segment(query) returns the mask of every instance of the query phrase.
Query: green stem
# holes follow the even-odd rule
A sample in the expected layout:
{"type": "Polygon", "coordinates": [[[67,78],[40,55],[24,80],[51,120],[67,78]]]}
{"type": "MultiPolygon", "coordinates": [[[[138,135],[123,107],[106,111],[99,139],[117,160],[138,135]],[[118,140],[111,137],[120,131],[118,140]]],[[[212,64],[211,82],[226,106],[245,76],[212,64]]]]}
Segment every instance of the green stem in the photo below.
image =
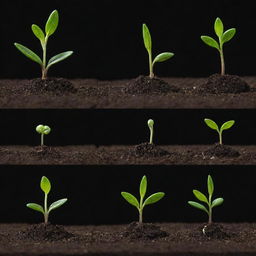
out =
{"type": "Polygon", "coordinates": [[[150,128],[150,142],[148,143],[153,144],[153,128],[150,128]]]}
{"type": "Polygon", "coordinates": [[[219,132],[219,142],[222,146],[222,132],[219,132]]]}
{"type": "Polygon", "coordinates": [[[209,207],[209,215],[208,224],[211,224],[212,222],[212,208],[211,203],[212,205],[211,199],[212,199],[210,195],[209,196],[209,205],[208,203],[209,207]]]}
{"type": "Polygon", "coordinates": [[[153,69],[152,56],[152,52],[149,52],[149,68],[150,72],[149,77],[152,78],[154,77],[153,69]]]}
{"type": "Polygon", "coordinates": [[[141,224],[143,221],[143,197],[140,197],[139,213],[139,223],[141,224]]]}
{"type": "Polygon", "coordinates": [[[48,222],[48,217],[49,213],[48,215],[47,201],[47,195],[45,192],[44,206],[44,221],[46,225],[48,222]]]}
{"type": "Polygon", "coordinates": [[[225,64],[223,50],[222,45],[220,48],[220,52],[221,66],[221,75],[225,75],[225,64]]]}
{"type": "Polygon", "coordinates": [[[143,219],[142,210],[141,208],[139,211],[139,223],[142,224],[143,223],[143,219]]]}
{"type": "Polygon", "coordinates": [[[44,134],[42,132],[41,137],[41,146],[44,146],[44,134]]]}
{"type": "Polygon", "coordinates": [[[47,77],[46,61],[47,51],[47,43],[48,37],[45,38],[45,43],[42,44],[43,54],[43,58],[42,73],[42,80],[45,80],[47,77]]]}

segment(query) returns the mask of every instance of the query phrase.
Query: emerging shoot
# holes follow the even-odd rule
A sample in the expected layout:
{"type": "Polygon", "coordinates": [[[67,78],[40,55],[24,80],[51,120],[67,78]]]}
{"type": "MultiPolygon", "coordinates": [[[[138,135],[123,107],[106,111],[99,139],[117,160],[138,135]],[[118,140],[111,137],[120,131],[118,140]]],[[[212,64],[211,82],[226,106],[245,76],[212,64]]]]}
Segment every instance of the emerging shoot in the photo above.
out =
{"type": "Polygon", "coordinates": [[[49,126],[45,125],[39,125],[36,127],[36,131],[40,134],[41,134],[41,146],[44,146],[44,135],[48,135],[51,131],[51,128],[49,126]]]}
{"type": "Polygon", "coordinates": [[[220,18],[216,18],[214,25],[214,29],[216,34],[218,38],[218,42],[214,39],[212,37],[206,36],[201,36],[202,41],[206,44],[212,47],[217,49],[219,51],[221,63],[221,75],[225,75],[225,65],[223,49],[223,44],[231,40],[234,36],[236,32],[236,29],[234,28],[229,29],[225,31],[224,30],[224,26],[220,18]]]}
{"type": "Polygon", "coordinates": [[[150,132],[150,137],[149,144],[153,144],[153,132],[154,132],[153,128],[154,124],[154,120],[150,119],[148,121],[148,125],[150,132]]]}
{"type": "Polygon", "coordinates": [[[207,208],[203,205],[197,202],[192,201],[188,201],[188,204],[196,208],[206,212],[208,215],[208,224],[211,224],[212,222],[212,209],[217,206],[221,205],[224,201],[224,199],[222,198],[218,198],[212,201],[212,197],[214,190],[214,184],[212,179],[210,175],[208,175],[207,185],[208,189],[208,198],[202,193],[201,192],[197,190],[193,190],[193,193],[198,200],[203,202],[207,204],[208,207],[207,208]]]}
{"type": "Polygon", "coordinates": [[[121,192],[121,194],[126,201],[132,205],[136,207],[139,212],[139,223],[141,224],[143,221],[143,210],[146,205],[152,204],[157,202],[164,197],[165,193],[161,192],[158,192],[151,195],[146,199],[144,200],[145,195],[147,190],[147,179],[145,175],[144,175],[141,180],[140,185],[139,192],[140,190],[140,202],[131,194],[127,192],[121,192]]]}
{"type": "Polygon", "coordinates": [[[163,62],[169,59],[174,56],[174,53],[169,52],[165,52],[157,55],[152,62],[152,42],[150,32],[146,24],[143,24],[142,27],[143,38],[145,47],[148,53],[149,59],[149,70],[150,72],[149,77],[152,78],[154,77],[153,68],[155,63],[158,62],[163,62]]]}
{"type": "Polygon", "coordinates": [[[51,211],[56,209],[63,205],[63,204],[67,202],[68,199],[67,198],[61,199],[52,203],[48,209],[48,195],[51,189],[51,184],[48,178],[44,176],[41,179],[40,185],[41,189],[44,193],[44,207],[41,206],[41,205],[34,203],[29,203],[26,205],[27,207],[39,212],[41,212],[44,216],[44,223],[47,224],[48,222],[49,214],[51,211]]]}
{"type": "Polygon", "coordinates": [[[59,18],[58,11],[54,10],[50,15],[45,25],[45,32],[38,26],[34,24],[32,26],[32,30],[34,34],[40,41],[43,52],[43,56],[42,59],[36,54],[32,51],[26,47],[18,43],[14,43],[17,49],[27,57],[40,65],[42,70],[42,74],[41,78],[46,80],[47,76],[47,73],[50,67],[55,64],[65,59],[74,53],[72,52],[74,51],[68,51],[60,53],[56,55],[49,59],[48,63],[46,59],[47,55],[47,45],[48,39],[56,30],[58,26],[59,18]]]}
{"type": "Polygon", "coordinates": [[[212,129],[217,131],[219,135],[219,144],[222,144],[222,133],[223,131],[228,129],[232,127],[234,125],[235,121],[233,120],[228,121],[222,124],[222,125],[219,130],[219,127],[218,126],[213,120],[209,119],[204,119],[204,121],[208,127],[210,127],[212,129]]]}

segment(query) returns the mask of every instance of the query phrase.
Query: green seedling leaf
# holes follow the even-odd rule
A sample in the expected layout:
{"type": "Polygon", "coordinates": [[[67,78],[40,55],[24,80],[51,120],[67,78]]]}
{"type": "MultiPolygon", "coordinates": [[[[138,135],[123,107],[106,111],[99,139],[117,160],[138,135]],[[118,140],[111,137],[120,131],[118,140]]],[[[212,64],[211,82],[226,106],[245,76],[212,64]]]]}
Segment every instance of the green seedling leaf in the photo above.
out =
{"type": "Polygon", "coordinates": [[[36,62],[42,66],[43,65],[42,61],[39,56],[32,51],[26,47],[18,43],[14,43],[15,47],[22,53],[27,57],[33,61],[36,62]]]}
{"type": "Polygon", "coordinates": [[[208,188],[208,192],[210,196],[212,196],[214,191],[214,184],[212,179],[210,175],[208,175],[207,186],[208,188]]]}
{"type": "Polygon", "coordinates": [[[212,203],[212,208],[220,205],[224,202],[224,199],[222,198],[219,198],[215,199],[212,203]]]}
{"type": "Polygon", "coordinates": [[[44,210],[42,206],[38,204],[34,203],[28,203],[26,206],[29,208],[42,213],[44,214],[44,210]]]}
{"type": "Polygon", "coordinates": [[[137,199],[131,194],[127,192],[121,192],[121,194],[126,201],[132,205],[139,209],[139,203],[137,199]]]}
{"type": "Polygon", "coordinates": [[[153,66],[155,62],[163,62],[169,59],[174,56],[174,53],[169,52],[166,52],[162,53],[156,56],[153,62],[153,66]]]}
{"type": "Polygon", "coordinates": [[[209,46],[210,46],[217,49],[218,50],[220,50],[219,44],[212,38],[208,36],[201,36],[201,40],[206,44],[209,46]]]}
{"type": "Polygon", "coordinates": [[[46,23],[45,28],[45,32],[48,37],[53,34],[56,30],[58,26],[59,18],[58,11],[56,10],[54,10],[50,15],[46,23]]]}
{"type": "Polygon", "coordinates": [[[193,192],[196,198],[201,201],[207,203],[208,203],[208,200],[204,194],[197,190],[193,190],[193,192]]]}
{"type": "Polygon", "coordinates": [[[140,197],[143,198],[144,198],[145,194],[146,194],[147,186],[147,179],[145,175],[144,175],[142,179],[141,178],[140,189],[140,197]]]}
{"type": "Polygon", "coordinates": [[[220,18],[216,18],[214,25],[214,29],[217,36],[220,37],[222,36],[224,29],[224,27],[222,22],[220,18]]]}
{"type": "Polygon", "coordinates": [[[48,178],[44,176],[43,176],[40,183],[40,186],[42,190],[45,194],[48,194],[50,192],[51,188],[51,184],[48,178]]]}
{"type": "Polygon", "coordinates": [[[67,52],[63,52],[52,57],[49,61],[47,67],[48,70],[49,68],[49,67],[67,58],[73,54],[73,51],[65,51],[67,52]]]}
{"type": "Polygon", "coordinates": [[[219,131],[218,125],[212,120],[210,119],[204,119],[204,121],[207,125],[209,127],[214,130],[219,131]]]}
{"type": "Polygon", "coordinates": [[[150,196],[145,200],[143,205],[145,206],[151,204],[155,203],[162,199],[164,197],[165,193],[161,192],[156,192],[158,193],[155,193],[150,196]]]}
{"type": "Polygon", "coordinates": [[[204,211],[208,214],[209,214],[209,213],[205,206],[199,203],[192,201],[188,201],[188,204],[196,208],[204,211]]]}
{"type": "Polygon", "coordinates": [[[154,120],[150,119],[148,121],[148,126],[149,128],[153,128],[154,124],[154,120]]]}
{"type": "Polygon", "coordinates": [[[47,135],[51,132],[51,128],[49,126],[45,125],[39,125],[36,127],[36,131],[40,134],[44,134],[47,135]]]}
{"type": "Polygon", "coordinates": [[[230,128],[234,125],[235,121],[233,120],[231,120],[226,122],[221,126],[220,131],[223,132],[221,131],[226,130],[230,128]]]}
{"type": "Polygon", "coordinates": [[[145,47],[150,54],[151,54],[152,48],[152,42],[150,32],[146,24],[143,24],[142,26],[143,38],[145,47]]]}
{"type": "Polygon", "coordinates": [[[46,135],[48,135],[50,133],[51,129],[49,126],[44,126],[44,131],[42,132],[46,135]]]}
{"type": "Polygon", "coordinates": [[[45,41],[45,37],[44,33],[40,27],[34,24],[32,26],[32,30],[34,34],[40,41],[44,43],[45,41]]]}
{"type": "Polygon", "coordinates": [[[222,38],[222,43],[225,43],[231,40],[234,36],[236,32],[236,29],[234,28],[230,28],[232,29],[229,29],[223,33],[222,38]]]}
{"type": "Polygon", "coordinates": [[[50,205],[48,212],[51,213],[49,212],[58,208],[63,205],[63,204],[67,202],[68,199],[66,198],[62,199],[61,199],[57,201],[56,201],[50,205]]]}

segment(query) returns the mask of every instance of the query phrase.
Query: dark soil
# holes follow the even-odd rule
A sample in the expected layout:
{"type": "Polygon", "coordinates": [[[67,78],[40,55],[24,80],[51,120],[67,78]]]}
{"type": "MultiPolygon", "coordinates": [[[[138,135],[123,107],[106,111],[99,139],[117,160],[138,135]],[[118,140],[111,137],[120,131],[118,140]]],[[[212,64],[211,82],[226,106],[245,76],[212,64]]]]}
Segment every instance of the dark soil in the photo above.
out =
{"type": "Polygon", "coordinates": [[[229,146],[217,143],[215,144],[204,151],[204,155],[210,157],[228,158],[235,158],[240,156],[240,153],[236,150],[229,146]]]}
{"type": "Polygon", "coordinates": [[[220,108],[241,109],[256,108],[256,77],[244,77],[243,79],[251,86],[251,91],[240,93],[221,93],[219,94],[207,93],[201,90],[206,78],[163,78],[169,85],[177,87],[179,91],[171,90],[161,94],[157,93],[147,94],[149,93],[135,94],[126,92],[130,87],[131,80],[102,81],[94,79],[74,79],[70,80],[73,86],[61,87],[53,91],[50,85],[46,86],[47,89],[41,89],[37,90],[33,85],[31,90],[30,80],[0,80],[0,108],[66,108],[109,108],[127,109],[158,108],[186,109],[189,108],[198,109],[213,108],[217,109],[220,108]],[[73,87],[76,89],[73,92],[73,87]]]}
{"type": "Polygon", "coordinates": [[[141,145],[135,146],[102,146],[98,147],[90,145],[88,146],[74,146],[52,147],[48,147],[41,152],[40,147],[18,146],[4,146],[0,147],[0,164],[29,165],[100,165],[256,165],[256,146],[232,146],[230,151],[226,151],[218,156],[211,154],[218,152],[218,146],[200,145],[187,145],[153,146],[153,150],[145,151],[141,145]],[[241,155],[233,154],[233,152],[238,152],[241,155]],[[140,154],[136,153],[139,149],[140,154]],[[231,151],[233,156],[229,155],[231,151]]]}
{"type": "Polygon", "coordinates": [[[165,150],[160,147],[153,144],[146,143],[142,143],[142,144],[137,145],[129,152],[131,156],[140,157],[147,157],[145,158],[154,157],[159,157],[171,155],[170,154],[169,152],[165,150]]]}
{"type": "Polygon", "coordinates": [[[181,256],[194,255],[207,256],[211,255],[218,256],[222,255],[235,256],[248,256],[256,255],[256,223],[221,223],[221,228],[227,232],[227,236],[208,237],[203,234],[202,229],[202,223],[198,224],[178,223],[165,223],[156,225],[169,234],[168,235],[152,239],[148,239],[140,238],[134,239],[124,236],[124,232],[128,229],[126,225],[101,226],[67,226],[65,229],[80,239],[67,239],[49,242],[45,240],[36,241],[32,239],[22,239],[16,235],[21,231],[30,227],[25,224],[0,224],[0,256],[21,256],[51,256],[55,255],[62,256],[79,255],[96,256],[94,255],[108,256],[112,255],[119,256],[130,256],[134,255],[153,256],[181,256]]]}
{"type": "Polygon", "coordinates": [[[212,239],[226,239],[235,234],[233,234],[230,232],[226,231],[224,227],[221,225],[217,223],[210,223],[212,224],[207,224],[202,228],[202,232],[207,238],[212,239]]]}

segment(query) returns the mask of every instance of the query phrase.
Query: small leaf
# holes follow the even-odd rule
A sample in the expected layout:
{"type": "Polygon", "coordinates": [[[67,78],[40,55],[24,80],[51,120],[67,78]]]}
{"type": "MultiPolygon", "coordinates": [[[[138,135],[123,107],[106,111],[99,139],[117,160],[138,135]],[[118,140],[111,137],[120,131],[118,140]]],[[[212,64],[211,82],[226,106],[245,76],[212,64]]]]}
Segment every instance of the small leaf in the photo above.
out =
{"type": "Polygon", "coordinates": [[[14,43],[15,47],[27,57],[32,60],[36,62],[42,66],[42,61],[39,56],[32,51],[26,47],[18,43],[14,43]]]}
{"type": "Polygon", "coordinates": [[[63,204],[67,202],[68,199],[66,198],[62,199],[61,199],[57,201],[56,201],[50,205],[48,212],[49,214],[49,212],[58,208],[63,205],[63,204]]]}
{"type": "Polygon", "coordinates": [[[49,36],[53,34],[56,30],[58,26],[59,19],[58,12],[57,10],[54,10],[50,15],[46,23],[45,28],[45,32],[47,36],[49,36]]]}
{"type": "Polygon", "coordinates": [[[188,204],[196,208],[204,211],[208,214],[209,214],[209,213],[205,206],[199,203],[192,201],[188,201],[188,204]]]}
{"type": "Polygon", "coordinates": [[[221,126],[220,131],[223,132],[221,131],[226,130],[230,128],[234,125],[235,121],[233,120],[231,120],[226,122],[221,126]]]}
{"type": "Polygon", "coordinates": [[[126,201],[132,205],[139,209],[139,203],[137,199],[131,194],[127,192],[121,192],[121,194],[126,201]]]}
{"type": "Polygon", "coordinates": [[[213,120],[209,119],[204,119],[204,121],[207,125],[209,127],[214,130],[220,131],[219,130],[218,126],[213,120]]]}
{"type": "Polygon", "coordinates": [[[234,36],[236,32],[236,29],[234,28],[232,28],[228,30],[223,33],[222,38],[222,44],[227,42],[231,40],[234,36]]]}
{"type": "Polygon", "coordinates": [[[150,196],[144,201],[143,206],[144,206],[155,203],[162,199],[164,197],[165,193],[161,192],[156,192],[158,193],[155,193],[150,196]]]}
{"type": "Polygon", "coordinates": [[[212,38],[208,36],[201,36],[202,41],[206,44],[210,46],[219,50],[220,48],[219,49],[219,44],[212,38]]]}
{"type": "Polygon", "coordinates": [[[67,58],[73,54],[73,51],[65,51],[67,52],[63,52],[52,57],[48,62],[47,69],[49,69],[49,67],[67,58]]]}
{"type": "Polygon", "coordinates": [[[148,125],[149,129],[153,129],[154,124],[154,120],[150,119],[148,121],[148,125]]]}
{"type": "Polygon", "coordinates": [[[212,196],[214,191],[214,184],[212,179],[210,175],[208,175],[207,185],[208,187],[208,192],[210,196],[212,196]]]}
{"type": "Polygon", "coordinates": [[[145,175],[144,175],[141,180],[140,187],[140,197],[143,198],[144,198],[144,197],[146,193],[147,187],[147,179],[145,175]]]}
{"type": "Polygon", "coordinates": [[[44,128],[43,132],[46,136],[47,135],[51,132],[51,128],[48,126],[44,126],[44,128]]]}
{"type": "Polygon", "coordinates": [[[220,37],[222,36],[224,28],[223,24],[220,18],[216,18],[214,25],[214,29],[217,36],[220,37]]]}
{"type": "Polygon", "coordinates": [[[35,36],[42,42],[46,41],[45,40],[45,36],[44,33],[39,26],[38,26],[34,24],[32,26],[32,30],[35,36]]]}
{"type": "Polygon", "coordinates": [[[142,30],[143,34],[143,38],[145,47],[150,54],[151,54],[152,48],[152,42],[150,32],[146,24],[143,24],[142,28],[143,32],[142,30]]]}
{"type": "Polygon", "coordinates": [[[156,56],[153,62],[153,64],[156,62],[162,62],[167,60],[174,56],[174,53],[169,52],[165,52],[163,53],[162,53],[156,56]]]}
{"type": "Polygon", "coordinates": [[[201,201],[207,203],[208,203],[208,201],[205,195],[199,191],[197,190],[193,190],[193,192],[196,198],[201,201]]]}
{"type": "Polygon", "coordinates": [[[39,125],[37,126],[36,127],[36,131],[40,134],[42,134],[44,131],[44,125],[39,125]]]}
{"type": "Polygon", "coordinates": [[[38,204],[34,203],[28,203],[26,206],[29,208],[42,213],[44,214],[44,210],[42,206],[38,204]]]}
{"type": "Polygon", "coordinates": [[[40,186],[43,192],[47,194],[50,192],[51,188],[51,184],[48,178],[44,176],[41,178],[40,186]]]}
{"type": "Polygon", "coordinates": [[[212,208],[220,205],[224,202],[224,199],[222,198],[219,198],[215,199],[212,203],[212,208]]]}

